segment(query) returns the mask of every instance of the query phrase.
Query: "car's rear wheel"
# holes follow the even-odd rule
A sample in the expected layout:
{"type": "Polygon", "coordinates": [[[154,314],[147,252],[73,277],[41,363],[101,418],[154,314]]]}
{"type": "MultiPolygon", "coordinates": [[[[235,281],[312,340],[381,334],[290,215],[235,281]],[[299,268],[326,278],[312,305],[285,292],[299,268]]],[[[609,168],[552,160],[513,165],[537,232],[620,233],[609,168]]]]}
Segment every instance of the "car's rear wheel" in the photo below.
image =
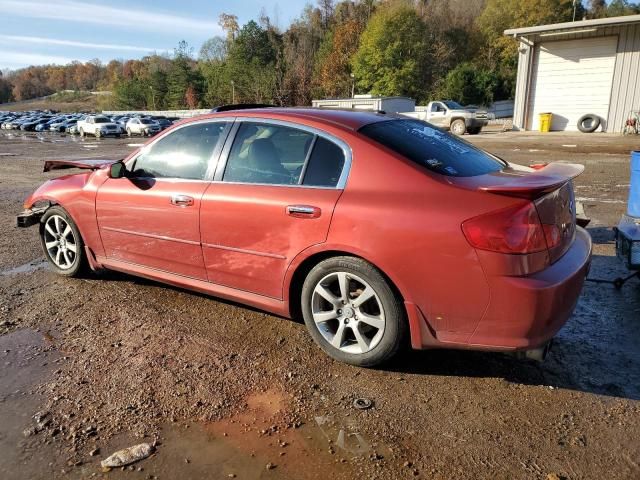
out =
{"type": "Polygon", "coordinates": [[[396,354],[404,343],[407,335],[407,326],[402,303],[380,271],[368,262],[358,258],[340,256],[322,261],[311,270],[304,281],[301,297],[304,321],[314,341],[330,356],[345,363],[367,367],[379,365],[388,361],[396,354]]]}
{"type": "Polygon", "coordinates": [[[76,225],[64,209],[58,206],[53,206],[46,211],[41,220],[40,227],[41,242],[45,256],[56,272],[61,275],[74,277],[79,275],[86,267],[86,258],[82,238],[76,225]]]}
{"type": "Polygon", "coordinates": [[[452,133],[459,136],[463,135],[466,131],[466,125],[464,120],[460,119],[456,119],[451,123],[451,127],[450,128],[452,133]]]}

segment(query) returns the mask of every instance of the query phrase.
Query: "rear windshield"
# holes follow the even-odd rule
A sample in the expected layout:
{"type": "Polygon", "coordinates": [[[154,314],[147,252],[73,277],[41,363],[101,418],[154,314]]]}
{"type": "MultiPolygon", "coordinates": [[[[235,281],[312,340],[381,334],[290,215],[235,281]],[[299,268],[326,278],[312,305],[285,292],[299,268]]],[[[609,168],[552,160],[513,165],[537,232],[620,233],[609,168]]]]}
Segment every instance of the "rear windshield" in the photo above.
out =
{"type": "Polygon", "coordinates": [[[425,122],[407,119],[386,121],[369,124],[361,128],[359,132],[379,143],[391,149],[412,161],[437,173],[448,176],[465,177],[481,175],[504,169],[505,164],[498,159],[453,135],[443,131],[425,122]]]}
{"type": "Polygon", "coordinates": [[[95,117],[94,122],[95,123],[110,123],[110,121],[108,118],[104,117],[95,117]]]}

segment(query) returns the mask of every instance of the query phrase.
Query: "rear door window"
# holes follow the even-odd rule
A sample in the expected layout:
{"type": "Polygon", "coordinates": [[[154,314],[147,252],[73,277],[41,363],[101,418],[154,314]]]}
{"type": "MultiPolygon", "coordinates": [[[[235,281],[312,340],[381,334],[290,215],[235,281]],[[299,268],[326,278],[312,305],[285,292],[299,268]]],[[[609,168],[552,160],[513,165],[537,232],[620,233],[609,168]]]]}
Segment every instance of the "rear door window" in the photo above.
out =
{"type": "Polygon", "coordinates": [[[281,185],[298,185],[305,162],[314,137],[313,133],[285,126],[265,123],[242,122],[234,140],[227,162],[222,181],[229,182],[281,185]]]}
{"type": "Polygon", "coordinates": [[[505,166],[504,162],[463,140],[428,123],[416,120],[397,119],[369,124],[361,128],[359,132],[364,135],[410,160],[432,171],[446,176],[465,177],[481,175],[502,170],[505,166]]]}
{"type": "Polygon", "coordinates": [[[317,137],[306,168],[302,184],[306,186],[327,187],[336,187],[341,176],[345,161],[345,156],[343,150],[336,144],[322,137],[317,137]]]}

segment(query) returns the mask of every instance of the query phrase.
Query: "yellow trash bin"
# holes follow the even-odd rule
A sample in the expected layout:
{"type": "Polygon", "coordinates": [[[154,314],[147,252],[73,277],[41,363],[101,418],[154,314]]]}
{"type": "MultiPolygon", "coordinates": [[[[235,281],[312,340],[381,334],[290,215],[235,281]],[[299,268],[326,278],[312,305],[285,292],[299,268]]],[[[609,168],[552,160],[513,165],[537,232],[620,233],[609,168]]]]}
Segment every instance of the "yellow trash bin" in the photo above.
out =
{"type": "Polygon", "coordinates": [[[545,132],[545,133],[550,131],[552,120],[552,113],[540,113],[539,116],[539,131],[541,132],[545,132]]]}

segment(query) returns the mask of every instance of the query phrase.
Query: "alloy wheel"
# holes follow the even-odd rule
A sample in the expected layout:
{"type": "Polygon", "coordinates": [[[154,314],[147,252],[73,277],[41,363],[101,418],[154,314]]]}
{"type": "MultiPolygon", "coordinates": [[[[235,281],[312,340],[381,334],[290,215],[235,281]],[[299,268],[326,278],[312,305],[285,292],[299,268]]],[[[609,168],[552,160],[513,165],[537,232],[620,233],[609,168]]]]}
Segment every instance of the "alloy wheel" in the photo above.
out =
{"type": "Polygon", "coordinates": [[[325,340],[335,348],[346,353],[355,354],[365,353],[376,347],[382,338],[385,330],[385,316],[381,301],[377,293],[365,280],[354,274],[345,272],[333,272],[322,278],[315,286],[311,300],[311,311],[313,319],[319,331],[325,340]]]}
{"type": "Polygon", "coordinates": [[[52,215],[46,221],[44,229],[44,242],[47,253],[51,261],[60,269],[65,270],[72,268],[78,257],[78,243],[75,234],[68,221],[63,217],[59,215],[52,215]]]}

